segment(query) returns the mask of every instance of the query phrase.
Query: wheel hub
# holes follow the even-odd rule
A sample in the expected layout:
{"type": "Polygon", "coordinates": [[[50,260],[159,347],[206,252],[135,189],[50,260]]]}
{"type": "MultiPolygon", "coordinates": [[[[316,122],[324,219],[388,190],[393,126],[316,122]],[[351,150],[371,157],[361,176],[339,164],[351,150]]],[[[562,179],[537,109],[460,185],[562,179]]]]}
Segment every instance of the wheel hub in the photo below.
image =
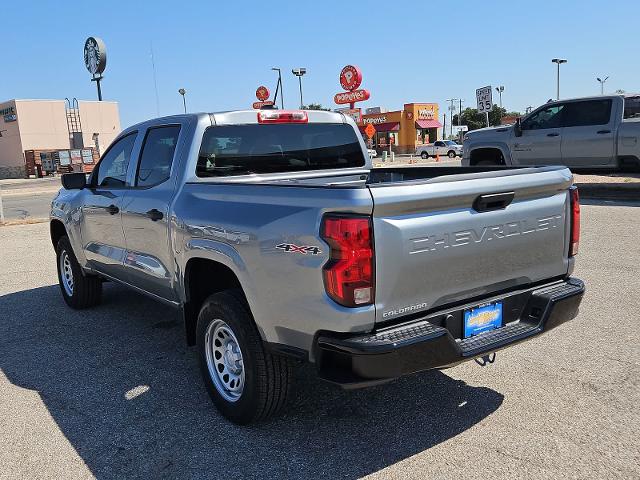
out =
{"type": "Polygon", "coordinates": [[[234,333],[230,327],[222,319],[215,319],[208,326],[205,338],[206,361],[210,376],[219,394],[228,401],[233,402],[237,401],[242,394],[245,380],[245,374],[241,349],[234,333]]]}
{"type": "Polygon", "coordinates": [[[59,261],[60,265],[60,272],[61,282],[64,289],[68,296],[73,296],[74,283],[73,272],[70,258],[68,253],[64,249],[60,255],[59,261]]]}

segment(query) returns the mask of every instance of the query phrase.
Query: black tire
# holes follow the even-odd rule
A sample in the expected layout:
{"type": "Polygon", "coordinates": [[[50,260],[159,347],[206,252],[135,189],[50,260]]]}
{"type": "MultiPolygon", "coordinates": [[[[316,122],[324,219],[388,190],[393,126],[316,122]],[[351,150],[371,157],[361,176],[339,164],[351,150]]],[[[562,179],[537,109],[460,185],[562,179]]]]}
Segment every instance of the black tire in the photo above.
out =
{"type": "MultiPolygon", "coordinates": [[[[206,388],[213,402],[222,415],[234,423],[243,425],[267,419],[282,410],[290,393],[293,374],[292,369],[292,360],[282,356],[274,355],[266,350],[248,307],[242,295],[234,291],[226,291],[210,295],[203,304],[198,317],[196,340],[201,371],[206,388]],[[215,372],[210,371],[207,356],[211,334],[210,330],[221,321],[231,329],[241,353],[244,376],[244,386],[236,399],[232,400],[225,398],[216,385],[215,372]]],[[[210,359],[216,353],[210,350],[210,359]]],[[[217,368],[212,363],[212,369],[217,368]]],[[[214,334],[213,339],[218,340],[214,334]]]]}
{"type": "Polygon", "coordinates": [[[79,309],[89,308],[99,304],[101,300],[102,288],[102,280],[98,277],[84,274],[76,258],[69,240],[67,236],[62,236],[58,242],[56,249],[57,267],[59,283],[64,300],[70,308],[79,309]],[[68,261],[68,266],[72,274],[72,289],[68,292],[63,279],[63,263],[61,260],[65,254],[68,261]]]}
{"type": "Polygon", "coordinates": [[[447,153],[448,157],[453,159],[454,157],[455,159],[456,155],[455,151],[451,150],[447,153]]]}
{"type": "Polygon", "coordinates": [[[429,157],[429,155],[425,152],[423,151],[421,154],[421,158],[424,159],[428,159],[429,157]]]}

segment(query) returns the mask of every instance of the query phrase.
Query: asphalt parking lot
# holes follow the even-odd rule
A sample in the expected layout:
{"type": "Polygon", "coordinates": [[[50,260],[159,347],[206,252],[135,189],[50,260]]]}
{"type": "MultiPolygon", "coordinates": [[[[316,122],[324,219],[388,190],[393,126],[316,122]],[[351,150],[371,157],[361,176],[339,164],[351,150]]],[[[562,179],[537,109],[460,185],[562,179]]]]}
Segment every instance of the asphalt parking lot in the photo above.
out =
{"type": "Polygon", "coordinates": [[[636,442],[640,421],[640,350],[637,345],[640,278],[640,244],[637,240],[640,205],[592,202],[583,206],[583,236],[575,275],[585,280],[588,288],[579,317],[547,335],[497,354],[497,363],[483,369],[472,362],[441,372],[426,372],[368,390],[344,392],[317,381],[308,367],[299,370],[296,394],[283,416],[257,426],[240,428],[225,421],[210,403],[197,369],[195,351],[186,347],[178,317],[161,305],[115,285],[107,283],[102,306],[79,314],[65,307],[58,289],[47,223],[0,227],[0,478],[357,478],[369,475],[373,478],[640,478],[640,450],[636,442]]]}

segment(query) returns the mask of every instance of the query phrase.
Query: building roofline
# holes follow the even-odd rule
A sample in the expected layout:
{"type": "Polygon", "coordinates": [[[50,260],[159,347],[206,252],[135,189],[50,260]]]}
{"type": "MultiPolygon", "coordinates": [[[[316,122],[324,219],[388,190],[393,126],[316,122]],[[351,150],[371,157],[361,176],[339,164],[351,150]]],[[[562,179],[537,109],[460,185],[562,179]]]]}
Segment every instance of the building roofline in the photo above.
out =
{"type": "MultiPolygon", "coordinates": [[[[17,102],[65,102],[65,99],[29,99],[15,98],[13,99],[9,99],[4,101],[0,101],[0,103],[17,102]]],[[[78,99],[78,102],[87,103],[113,103],[117,104],[117,101],[111,101],[107,100],[103,101],[93,100],[82,100],[78,99]]]]}

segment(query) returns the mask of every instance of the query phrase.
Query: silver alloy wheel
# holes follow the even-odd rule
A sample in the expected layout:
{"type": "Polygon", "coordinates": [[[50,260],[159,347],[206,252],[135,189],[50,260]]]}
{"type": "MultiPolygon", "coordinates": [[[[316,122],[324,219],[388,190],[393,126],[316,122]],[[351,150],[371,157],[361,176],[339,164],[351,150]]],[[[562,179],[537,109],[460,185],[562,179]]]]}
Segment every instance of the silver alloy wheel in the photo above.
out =
{"type": "Polygon", "coordinates": [[[215,319],[209,324],[205,336],[205,347],[207,364],[210,376],[217,390],[224,399],[230,402],[235,402],[242,396],[245,380],[245,374],[242,354],[236,336],[229,326],[222,319],[215,319]]]}
{"type": "Polygon", "coordinates": [[[448,154],[449,158],[454,158],[456,157],[456,153],[454,151],[450,151],[448,154]]]}
{"type": "Polygon", "coordinates": [[[59,259],[60,269],[60,273],[62,285],[64,289],[68,296],[73,296],[74,283],[73,272],[70,258],[66,250],[63,250],[60,255],[59,259]]]}

